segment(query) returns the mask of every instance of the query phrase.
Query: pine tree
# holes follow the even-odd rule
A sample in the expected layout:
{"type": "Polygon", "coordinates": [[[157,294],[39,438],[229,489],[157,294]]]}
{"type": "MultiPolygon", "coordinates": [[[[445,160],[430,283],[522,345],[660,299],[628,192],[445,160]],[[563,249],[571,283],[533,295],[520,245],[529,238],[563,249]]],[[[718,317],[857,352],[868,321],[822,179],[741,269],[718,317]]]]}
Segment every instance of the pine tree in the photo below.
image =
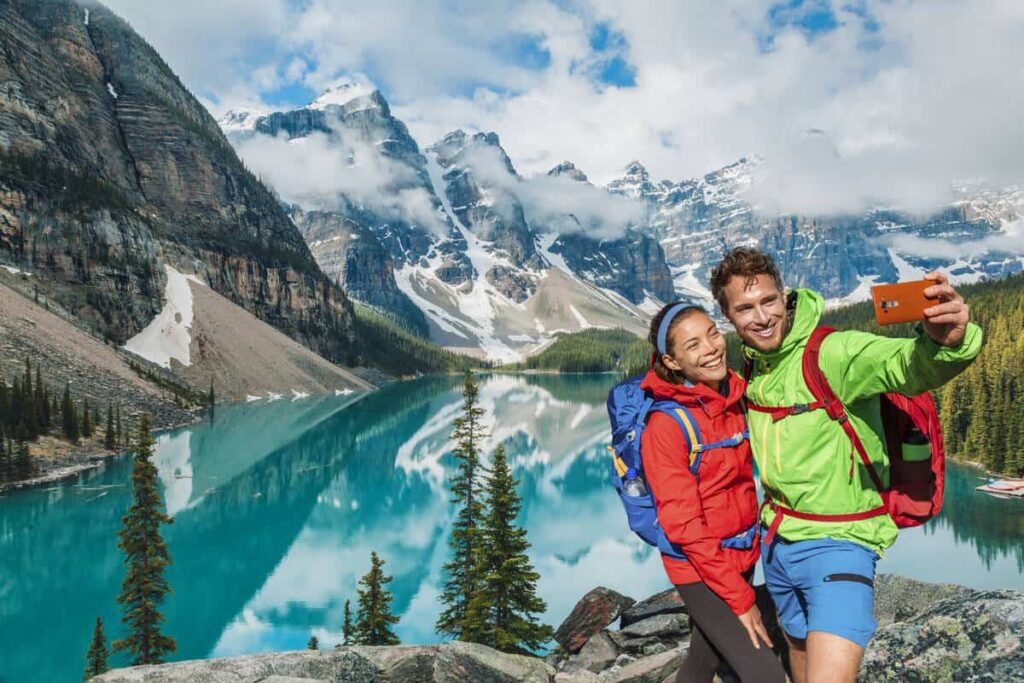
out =
{"type": "Polygon", "coordinates": [[[28,443],[20,440],[14,462],[14,468],[17,479],[22,480],[28,479],[35,474],[35,467],[31,459],[28,443]]]}
{"type": "Polygon", "coordinates": [[[133,450],[132,503],[127,513],[122,519],[122,527],[119,533],[119,547],[125,552],[126,572],[118,602],[126,609],[121,621],[128,627],[129,636],[114,643],[114,651],[128,651],[134,665],[161,663],[165,654],[176,652],[176,641],[160,632],[160,625],[165,619],[159,611],[160,604],[171,589],[164,575],[164,570],[171,562],[169,551],[160,531],[161,524],[171,524],[174,520],[164,513],[157,483],[157,470],[151,459],[154,441],[150,433],[149,415],[143,415],[138,430],[138,440],[133,450]]]}
{"type": "Polygon", "coordinates": [[[515,525],[522,505],[516,489],[517,483],[507,463],[504,445],[499,445],[495,452],[486,488],[486,514],[482,521],[482,551],[480,555],[481,586],[470,602],[464,622],[464,639],[482,643],[501,651],[520,654],[533,654],[554,633],[550,626],[539,623],[536,616],[546,611],[546,603],[535,593],[539,574],[534,570],[527,554],[529,547],[526,530],[515,525]]]}
{"type": "Polygon", "coordinates": [[[458,461],[458,471],[452,481],[452,503],[458,506],[457,518],[453,524],[450,540],[451,560],[442,567],[445,578],[440,601],[445,606],[438,618],[434,629],[439,633],[462,639],[462,625],[468,604],[479,587],[478,560],[480,545],[479,525],[483,512],[480,490],[480,479],[484,473],[479,461],[480,452],[485,433],[482,421],[485,412],[478,404],[478,389],[471,372],[467,371],[464,382],[462,415],[454,421],[453,439],[456,443],[455,455],[458,461]]]}
{"type": "Polygon", "coordinates": [[[108,404],[108,408],[106,421],[106,425],[104,437],[104,446],[106,450],[115,450],[117,445],[115,433],[113,410],[112,406],[108,404]]]}
{"type": "Polygon", "coordinates": [[[374,550],[371,554],[371,570],[359,580],[359,585],[365,587],[358,589],[358,607],[355,626],[355,642],[364,645],[396,645],[401,642],[391,629],[391,625],[399,623],[399,618],[391,614],[392,593],[386,589],[386,585],[392,581],[392,577],[384,575],[382,568],[385,563],[374,550]]]}
{"type": "Polygon", "coordinates": [[[106,637],[104,632],[103,621],[99,615],[96,619],[92,640],[86,656],[86,665],[83,676],[83,681],[88,681],[93,677],[105,673],[108,669],[107,658],[108,660],[108,651],[106,637]]]}
{"type": "Polygon", "coordinates": [[[14,479],[13,463],[8,449],[6,448],[5,439],[2,431],[0,431],[0,483],[14,479]]]}
{"type": "Polygon", "coordinates": [[[319,643],[318,638],[313,634],[307,642],[307,649],[312,650],[319,650],[319,643]]]}
{"type": "Polygon", "coordinates": [[[213,381],[211,377],[208,393],[207,396],[207,400],[208,406],[212,409],[215,405],[216,400],[213,381]]]}
{"type": "Polygon", "coordinates": [[[83,399],[83,410],[82,417],[81,436],[89,439],[92,435],[92,423],[89,408],[89,404],[87,399],[83,399]]]}
{"type": "Polygon", "coordinates": [[[353,628],[352,615],[350,605],[350,600],[346,599],[344,606],[343,635],[343,645],[352,645],[353,628]]]}
{"type": "Polygon", "coordinates": [[[118,444],[123,444],[122,437],[123,436],[122,427],[120,405],[118,402],[115,409],[115,439],[118,444]]]}
{"type": "Polygon", "coordinates": [[[66,439],[73,443],[77,443],[79,439],[79,428],[77,414],[75,407],[70,394],[70,385],[66,382],[61,409],[63,433],[66,439]]]}

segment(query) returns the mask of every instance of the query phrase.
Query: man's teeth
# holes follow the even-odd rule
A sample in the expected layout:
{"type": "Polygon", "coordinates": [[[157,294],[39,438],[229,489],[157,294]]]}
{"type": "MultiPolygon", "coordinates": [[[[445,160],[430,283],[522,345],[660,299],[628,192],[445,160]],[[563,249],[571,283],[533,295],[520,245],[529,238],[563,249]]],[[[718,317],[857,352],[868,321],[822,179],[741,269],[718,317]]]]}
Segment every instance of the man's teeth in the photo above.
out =
{"type": "Polygon", "coordinates": [[[769,327],[761,330],[754,330],[754,334],[764,337],[770,337],[773,333],[776,326],[773,325],[769,327]]]}

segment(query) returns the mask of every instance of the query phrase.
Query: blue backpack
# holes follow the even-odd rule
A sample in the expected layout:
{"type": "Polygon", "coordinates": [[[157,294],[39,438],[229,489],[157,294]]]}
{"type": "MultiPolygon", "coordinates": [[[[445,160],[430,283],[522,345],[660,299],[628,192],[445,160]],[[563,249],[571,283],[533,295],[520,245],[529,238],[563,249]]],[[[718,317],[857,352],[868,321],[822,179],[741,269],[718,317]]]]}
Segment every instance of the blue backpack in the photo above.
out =
{"type": "MultiPolygon", "coordinates": [[[[607,448],[612,454],[611,473],[612,481],[626,512],[630,529],[649,545],[656,546],[662,554],[678,560],[687,560],[681,546],[668,540],[657,518],[655,499],[644,475],[641,451],[641,437],[651,410],[671,416],[677,422],[686,441],[690,472],[699,478],[699,468],[704,454],[713,449],[736,447],[749,437],[746,431],[724,440],[703,444],[696,422],[688,408],[672,400],[656,400],[640,387],[644,374],[628,379],[614,386],[608,394],[607,406],[612,432],[612,445],[607,448]],[[646,493],[642,495],[629,495],[624,488],[625,481],[635,476],[643,482],[646,493]]],[[[751,528],[721,542],[723,548],[746,549],[752,547],[758,526],[756,522],[751,528]]]]}

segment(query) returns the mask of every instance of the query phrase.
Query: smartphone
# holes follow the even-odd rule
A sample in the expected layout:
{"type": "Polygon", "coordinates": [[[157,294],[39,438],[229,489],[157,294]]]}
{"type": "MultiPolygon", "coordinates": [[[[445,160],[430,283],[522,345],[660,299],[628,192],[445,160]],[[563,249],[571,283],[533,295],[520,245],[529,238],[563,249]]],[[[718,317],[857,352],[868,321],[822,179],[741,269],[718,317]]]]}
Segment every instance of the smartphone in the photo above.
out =
{"type": "Polygon", "coordinates": [[[884,325],[923,320],[925,309],[937,303],[925,297],[924,291],[935,283],[929,280],[922,280],[890,284],[878,285],[871,288],[877,324],[884,325]]]}

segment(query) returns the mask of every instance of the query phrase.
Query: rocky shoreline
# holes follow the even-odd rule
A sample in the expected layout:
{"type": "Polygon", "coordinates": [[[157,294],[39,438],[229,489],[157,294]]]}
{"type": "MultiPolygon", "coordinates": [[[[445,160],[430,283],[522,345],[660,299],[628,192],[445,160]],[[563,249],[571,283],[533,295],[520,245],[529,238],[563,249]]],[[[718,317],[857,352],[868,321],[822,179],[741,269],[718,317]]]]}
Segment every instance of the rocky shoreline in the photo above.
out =
{"type": "MultiPolygon", "coordinates": [[[[480,645],[456,642],[427,646],[338,646],[329,650],[263,654],[118,669],[92,679],[94,683],[447,683],[470,681],[478,683],[662,683],[670,680],[689,647],[689,627],[686,607],[672,589],[638,601],[605,588],[596,588],[582,598],[554,635],[560,646],[544,659],[505,654],[480,645]]],[[[869,646],[859,678],[864,683],[908,681],[992,683],[1024,679],[1024,592],[1005,590],[975,590],[948,584],[933,584],[882,574],[876,581],[876,615],[880,629],[869,646]]],[[[770,634],[777,646],[784,642],[777,625],[769,620],[770,634]]],[[[717,677],[724,683],[737,680],[724,670],[717,677]]],[[[758,601],[768,599],[761,589],[758,601]]]]}

